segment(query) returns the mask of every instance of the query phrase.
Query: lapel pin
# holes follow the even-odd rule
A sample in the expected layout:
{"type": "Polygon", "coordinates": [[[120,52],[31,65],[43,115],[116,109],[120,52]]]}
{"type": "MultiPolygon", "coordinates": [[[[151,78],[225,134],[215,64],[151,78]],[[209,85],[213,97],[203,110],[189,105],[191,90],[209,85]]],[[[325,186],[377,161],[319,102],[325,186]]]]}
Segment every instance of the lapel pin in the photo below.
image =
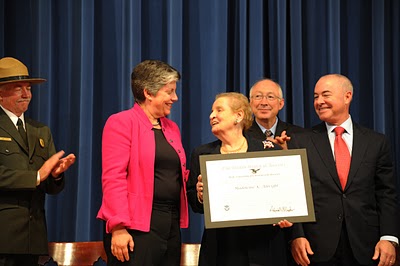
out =
{"type": "Polygon", "coordinates": [[[41,138],[40,137],[39,142],[40,145],[43,149],[45,146],[45,144],[43,139],[41,138]]]}

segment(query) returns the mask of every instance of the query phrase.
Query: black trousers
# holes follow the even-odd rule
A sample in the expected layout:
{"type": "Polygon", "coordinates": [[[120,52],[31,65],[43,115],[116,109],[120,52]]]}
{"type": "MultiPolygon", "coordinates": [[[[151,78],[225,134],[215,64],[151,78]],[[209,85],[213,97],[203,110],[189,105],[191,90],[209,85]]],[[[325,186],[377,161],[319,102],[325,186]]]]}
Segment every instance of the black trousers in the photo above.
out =
{"type": "Polygon", "coordinates": [[[379,261],[380,260],[376,261],[371,260],[370,264],[364,265],[360,264],[355,258],[352,251],[350,244],[346,226],[343,222],[342,230],[338,246],[336,251],[334,255],[330,260],[326,262],[312,263],[309,265],[314,266],[371,266],[378,265],[379,261]]]}
{"type": "Polygon", "coordinates": [[[38,266],[38,261],[39,255],[22,254],[0,254],[0,266],[38,266]]]}
{"type": "Polygon", "coordinates": [[[104,244],[107,255],[107,265],[115,266],[120,265],[160,266],[169,266],[180,265],[181,247],[181,235],[179,223],[179,206],[172,204],[154,203],[151,217],[150,232],[143,232],[136,230],[127,230],[132,235],[134,242],[134,251],[129,253],[130,261],[120,262],[111,252],[111,234],[104,234],[104,244]]]}

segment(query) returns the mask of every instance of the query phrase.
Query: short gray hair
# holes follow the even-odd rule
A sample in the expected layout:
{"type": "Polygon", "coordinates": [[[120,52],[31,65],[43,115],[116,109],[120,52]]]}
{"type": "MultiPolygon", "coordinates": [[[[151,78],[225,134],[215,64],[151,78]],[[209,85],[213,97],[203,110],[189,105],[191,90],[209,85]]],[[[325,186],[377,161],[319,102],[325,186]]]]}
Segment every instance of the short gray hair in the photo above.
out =
{"type": "Polygon", "coordinates": [[[134,68],[131,74],[131,87],[134,98],[136,103],[141,103],[145,101],[144,90],[146,90],[151,95],[155,96],[159,90],[161,88],[167,84],[176,81],[180,80],[181,77],[179,72],[174,68],[168,64],[164,62],[157,60],[145,60],[134,67],[134,68]]]}
{"type": "Polygon", "coordinates": [[[281,87],[279,83],[271,79],[267,78],[262,78],[264,79],[261,79],[255,82],[250,89],[249,93],[249,97],[253,96],[252,95],[252,91],[255,85],[262,81],[268,80],[274,83],[275,83],[278,88],[278,92],[279,94],[278,96],[281,100],[283,97],[283,92],[281,87]]]}

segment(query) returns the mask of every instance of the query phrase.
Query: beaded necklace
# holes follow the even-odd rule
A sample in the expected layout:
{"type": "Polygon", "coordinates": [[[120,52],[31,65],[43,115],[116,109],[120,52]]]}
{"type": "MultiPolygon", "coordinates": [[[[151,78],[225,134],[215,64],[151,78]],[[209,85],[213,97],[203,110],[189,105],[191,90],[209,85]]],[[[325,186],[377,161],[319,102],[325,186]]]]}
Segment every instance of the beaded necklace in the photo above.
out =
{"type": "Polygon", "coordinates": [[[242,149],[244,146],[246,142],[246,138],[245,137],[242,143],[239,148],[231,150],[228,151],[226,148],[221,146],[221,151],[223,151],[225,153],[229,154],[233,153],[237,153],[242,150],[242,149]]]}

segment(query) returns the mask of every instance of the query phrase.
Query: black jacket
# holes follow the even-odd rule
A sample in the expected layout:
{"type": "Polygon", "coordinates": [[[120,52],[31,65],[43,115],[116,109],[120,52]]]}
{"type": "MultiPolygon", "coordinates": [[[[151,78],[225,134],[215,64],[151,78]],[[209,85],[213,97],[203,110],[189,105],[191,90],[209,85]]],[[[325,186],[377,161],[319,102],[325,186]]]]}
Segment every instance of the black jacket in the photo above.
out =
{"type": "MultiPolygon", "coordinates": [[[[199,266],[209,265],[218,266],[225,265],[246,266],[252,263],[259,265],[286,265],[286,246],[283,231],[278,227],[274,227],[271,225],[263,225],[261,226],[237,227],[210,229],[204,229],[201,246],[199,261],[199,266]]],[[[191,156],[191,170],[187,186],[188,200],[194,212],[203,213],[203,205],[198,201],[196,188],[197,178],[200,173],[199,156],[207,154],[220,154],[221,141],[218,140],[195,148],[191,156]]],[[[262,141],[246,136],[248,144],[248,152],[263,151],[264,147],[262,141]]],[[[270,149],[281,149],[276,146],[270,149]]]]}
{"type": "MultiPolygon", "coordinates": [[[[278,119],[278,121],[274,138],[281,135],[283,131],[286,131],[286,134],[290,137],[292,137],[294,133],[295,134],[304,130],[302,127],[291,124],[278,119]]],[[[265,139],[265,135],[255,120],[254,119],[252,126],[245,133],[251,137],[258,139],[263,140],[265,139]]],[[[291,141],[288,142],[288,147],[291,148],[291,141]]]]}
{"type": "Polygon", "coordinates": [[[306,148],[315,210],[316,222],[293,224],[293,238],[302,237],[307,238],[314,252],[311,261],[316,262],[328,261],[335,253],[344,223],[346,226],[350,245],[355,257],[360,264],[371,265],[375,246],[382,235],[398,236],[398,210],[396,202],[397,198],[395,179],[389,144],[385,136],[357,124],[353,122],[353,142],[350,171],[345,189],[342,190],[336,170],[335,162],[329,140],[325,123],[321,123],[309,130],[296,134],[293,145],[298,148],[306,148]]]}

